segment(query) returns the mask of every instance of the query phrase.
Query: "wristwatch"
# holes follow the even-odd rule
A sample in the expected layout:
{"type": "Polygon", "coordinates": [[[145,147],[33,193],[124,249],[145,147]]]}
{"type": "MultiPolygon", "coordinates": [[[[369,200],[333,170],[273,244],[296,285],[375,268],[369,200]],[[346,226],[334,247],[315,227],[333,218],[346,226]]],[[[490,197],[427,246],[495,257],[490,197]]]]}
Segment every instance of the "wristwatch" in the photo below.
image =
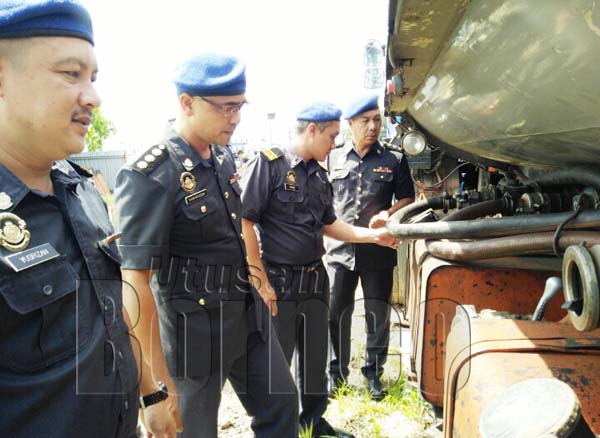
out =
{"type": "Polygon", "coordinates": [[[159,391],[149,394],[145,396],[140,396],[139,399],[140,409],[143,409],[147,407],[167,399],[168,395],[168,391],[167,387],[164,383],[159,381],[157,384],[159,388],[159,391]]]}

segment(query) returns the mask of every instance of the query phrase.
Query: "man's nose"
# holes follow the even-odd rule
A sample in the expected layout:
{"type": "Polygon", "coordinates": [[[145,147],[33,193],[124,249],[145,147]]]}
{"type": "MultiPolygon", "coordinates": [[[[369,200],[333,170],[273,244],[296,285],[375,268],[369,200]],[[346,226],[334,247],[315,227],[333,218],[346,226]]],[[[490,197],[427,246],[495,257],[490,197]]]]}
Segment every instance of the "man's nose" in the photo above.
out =
{"type": "Polygon", "coordinates": [[[92,82],[89,82],[85,88],[82,92],[80,96],[80,102],[82,106],[87,107],[97,108],[101,105],[101,100],[92,82]]]}

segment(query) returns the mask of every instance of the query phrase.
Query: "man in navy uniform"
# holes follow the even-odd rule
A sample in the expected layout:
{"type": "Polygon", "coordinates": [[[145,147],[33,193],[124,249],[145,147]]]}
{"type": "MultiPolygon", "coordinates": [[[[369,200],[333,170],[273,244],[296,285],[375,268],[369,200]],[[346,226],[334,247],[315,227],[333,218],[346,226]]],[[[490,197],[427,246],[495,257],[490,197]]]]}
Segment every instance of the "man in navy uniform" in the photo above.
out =
{"type": "MultiPolygon", "coordinates": [[[[330,375],[334,388],[349,375],[350,347],[350,335],[356,288],[360,278],[363,291],[367,331],[366,361],[361,370],[366,379],[368,389],[374,400],[381,400],[385,394],[380,379],[387,356],[389,343],[391,296],[393,281],[393,270],[396,263],[396,251],[371,244],[361,245],[330,240],[327,247],[328,270],[331,283],[331,317],[330,328],[333,351],[330,367],[330,375]]],[[[414,188],[406,158],[402,154],[385,149],[378,141],[382,121],[376,95],[359,96],[351,102],[344,113],[344,118],[348,120],[353,139],[332,152],[327,163],[333,188],[335,212],[338,217],[357,226],[383,227],[391,214],[414,200],[414,188]]]]}
{"type": "Polygon", "coordinates": [[[240,120],[240,110],[244,106],[246,85],[245,65],[235,57],[219,54],[205,53],[184,61],[177,69],[174,81],[179,101],[178,119],[168,125],[164,139],[119,172],[115,192],[118,223],[123,236],[118,243],[123,256],[124,279],[138,292],[141,311],[135,333],[159,380],[170,382],[170,376],[174,377],[184,428],[183,437],[216,438],[218,409],[225,380],[229,380],[248,413],[253,417],[252,425],[256,438],[297,437],[297,402],[293,380],[276,337],[269,334],[269,313],[260,297],[250,284],[241,224],[241,191],[233,155],[227,145],[240,120]]]}
{"type": "Polygon", "coordinates": [[[253,281],[263,297],[270,301],[271,312],[275,315],[275,328],[289,364],[296,348],[298,369],[297,380],[301,401],[300,425],[305,428],[312,426],[313,436],[351,437],[352,435],[333,428],[323,417],[327,404],[327,386],[326,371],[328,339],[327,335],[329,291],[327,275],[321,260],[324,253],[323,235],[346,241],[376,243],[393,246],[397,241],[383,230],[353,227],[337,219],[333,209],[331,188],[326,171],[321,165],[335,145],[335,139],[339,132],[341,111],[333,104],[326,102],[314,102],[298,111],[293,145],[283,151],[277,148],[265,150],[250,163],[244,176],[245,190],[242,196],[243,208],[243,227],[253,281]],[[255,227],[260,237],[260,253],[255,227]]]}
{"type": "MultiPolygon", "coordinates": [[[[93,85],[97,72],[91,19],[84,7],[76,1],[3,1],[0,5],[0,417],[0,430],[3,436],[14,438],[47,437],[135,437],[138,412],[138,391],[162,401],[166,396],[152,380],[150,372],[143,372],[140,386],[128,328],[122,309],[122,286],[114,232],[103,201],[89,180],[89,172],[64,159],[84,148],[84,138],[92,121],[92,110],[101,104],[93,85]]],[[[175,423],[164,403],[154,403],[144,411],[145,425],[156,437],[175,437],[175,423]]]]}

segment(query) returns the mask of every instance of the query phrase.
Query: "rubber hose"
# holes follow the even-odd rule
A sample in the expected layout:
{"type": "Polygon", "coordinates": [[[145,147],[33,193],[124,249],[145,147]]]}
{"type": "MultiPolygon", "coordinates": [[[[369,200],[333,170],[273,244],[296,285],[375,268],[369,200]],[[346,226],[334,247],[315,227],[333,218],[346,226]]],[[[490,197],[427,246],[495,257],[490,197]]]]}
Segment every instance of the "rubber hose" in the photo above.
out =
{"type": "MultiPolygon", "coordinates": [[[[534,233],[527,235],[511,236],[464,242],[434,240],[426,242],[427,249],[431,255],[441,259],[453,261],[465,261],[512,256],[536,254],[548,252],[552,252],[554,233],[547,232],[545,233],[534,233]]],[[[589,247],[600,243],[600,232],[582,231],[575,232],[571,231],[562,233],[559,240],[559,246],[563,251],[570,246],[583,242],[589,247]]]]}
{"type": "MultiPolygon", "coordinates": [[[[557,213],[471,220],[456,222],[442,222],[411,224],[399,224],[388,221],[387,228],[394,236],[403,239],[466,239],[480,237],[502,236],[555,230],[557,226],[572,214],[572,212],[557,213]]],[[[600,210],[583,211],[576,219],[566,224],[565,229],[576,229],[600,227],[600,210]]]]}
{"type": "Polygon", "coordinates": [[[403,223],[411,217],[429,208],[436,210],[444,208],[444,197],[437,197],[411,203],[400,209],[394,213],[392,215],[388,220],[388,222],[403,223]]]}
{"type": "Polygon", "coordinates": [[[543,187],[570,185],[592,186],[600,190],[600,172],[596,169],[586,166],[559,170],[527,181],[528,184],[533,183],[543,187]]]}
{"type": "Polygon", "coordinates": [[[446,222],[468,220],[480,218],[485,216],[492,215],[502,212],[503,202],[500,198],[496,200],[492,200],[481,202],[451,213],[442,219],[441,220],[446,222]]]}

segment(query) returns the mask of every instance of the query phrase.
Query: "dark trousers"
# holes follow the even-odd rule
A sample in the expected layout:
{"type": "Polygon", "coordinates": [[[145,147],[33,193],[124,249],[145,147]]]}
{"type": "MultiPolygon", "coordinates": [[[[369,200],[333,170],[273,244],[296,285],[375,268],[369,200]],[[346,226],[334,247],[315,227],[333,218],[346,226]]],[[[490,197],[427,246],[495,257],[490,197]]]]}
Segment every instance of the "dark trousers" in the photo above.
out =
{"type": "Polygon", "coordinates": [[[377,271],[352,271],[338,264],[333,264],[328,267],[329,276],[331,283],[331,301],[330,332],[332,348],[332,355],[329,371],[332,379],[346,379],[349,374],[349,366],[351,351],[351,332],[352,318],[355,302],[355,292],[360,278],[363,291],[367,336],[366,357],[364,365],[361,370],[366,378],[380,377],[383,372],[383,366],[387,360],[390,331],[390,313],[391,307],[390,300],[393,284],[393,270],[377,271]]]}
{"type": "Polygon", "coordinates": [[[273,319],[278,338],[288,364],[291,364],[292,356],[296,351],[296,381],[300,398],[300,426],[318,425],[327,407],[327,384],[326,371],[328,342],[329,294],[329,283],[326,270],[321,263],[301,267],[293,267],[285,265],[265,264],[270,283],[276,291],[278,299],[278,315],[273,319]]]}
{"type": "Polygon", "coordinates": [[[217,420],[222,388],[227,378],[245,409],[252,418],[251,426],[256,438],[285,438],[298,436],[298,410],[296,389],[287,364],[276,336],[272,334],[265,343],[258,332],[251,332],[247,339],[247,349],[232,360],[213,370],[208,378],[184,378],[174,379],[180,396],[179,406],[185,432],[178,434],[178,438],[217,438],[217,420]]]}

